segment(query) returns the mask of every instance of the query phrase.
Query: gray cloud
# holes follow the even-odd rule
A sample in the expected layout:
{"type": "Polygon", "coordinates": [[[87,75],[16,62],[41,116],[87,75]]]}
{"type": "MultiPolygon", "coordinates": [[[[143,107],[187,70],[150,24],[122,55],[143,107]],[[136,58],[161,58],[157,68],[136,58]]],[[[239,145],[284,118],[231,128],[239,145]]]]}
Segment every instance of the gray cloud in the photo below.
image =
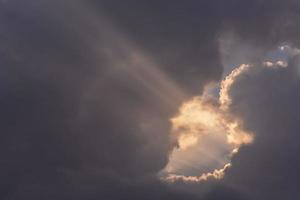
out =
{"type": "MultiPolygon", "coordinates": [[[[167,186],[157,180],[156,173],[165,167],[170,152],[176,145],[169,134],[169,118],[175,113],[182,102],[192,96],[200,93],[207,82],[220,80],[222,73],[222,67],[219,51],[219,38],[223,31],[232,30],[244,41],[252,43],[263,51],[284,41],[291,42],[297,45],[298,24],[297,17],[299,4],[295,1],[275,2],[270,5],[270,1],[253,1],[247,4],[243,1],[193,1],[186,3],[179,1],[72,1],[54,2],[45,0],[39,1],[26,1],[12,0],[0,2],[0,62],[1,66],[0,73],[1,142],[0,149],[0,195],[2,199],[128,199],[132,198],[147,199],[198,199],[193,195],[167,186]]],[[[274,110],[276,101],[268,107],[263,121],[272,115],[297,119],[291,103],[285,100],[279,110],[274,110]]],[[[297,85],[293,85],[288,74],[295,76],[292,72],[285,72],[283,84],[292,84],[280,87],[285,95],[297,95],[297,85]]],[[[252,123],[247,126],[260,134],[266,134],[263,128],[256,130],[260,121],[251,115],[258,109],[256,102],[252,112],[243,117],[252,123]]],[[[236,167],[229,174],[227,178],[237,183],[241,177],[237,171],[240,167],[235,163],[236,167]]],[[[245,83],[235,90],[252,92],[251,88],[245,83]]],[[[252,88],[269,89],[274,89],[272,85],[261,88],[258,80],[252,88]]],[[[241,160],[246,151],[246,147],[235,159],[241,160]]],[[[294,130],[292,126],[286,124],[291,122],[286,119],[284,128],[294,130]]],[[[237,112],[241,112],[244,108],[234,102],[237,112]]],[[[233,93],[234,99],[242,98],[243,94],[233,93]]],[[[271,98],[278,93],[271,93],[260,97],[271,98]]],[[[214,190],[209,198],[219,198],[214,190]]],[[[262,144],[269,136],[262,137],[262,144]]],[[[297,148],[292,145],[285,148],[297,148]]]]}
{"type": "Polygon", "coordinates": [[[297,189],[299,161],[297,157],[299,149],[299,137],[297,133],[300,129],[298,122],[300,118],[299,113],[300,76],[296,73],[299,67],[299,58],[297,56],[290,59],[287,67],[274,66],[272,67],[264,67],[260,65],[256,65],[237,79],[231,90],[231,94],[233,102],[231,109],[245,120],[245,124],[248,129],[256,133],[254,144],[241,148],[240,152],[232,160],[232,167],[228,172],[225,178],[225,181],[238,186],[253,199],[268,199],[297,198],[298,194],[297,189]]]}

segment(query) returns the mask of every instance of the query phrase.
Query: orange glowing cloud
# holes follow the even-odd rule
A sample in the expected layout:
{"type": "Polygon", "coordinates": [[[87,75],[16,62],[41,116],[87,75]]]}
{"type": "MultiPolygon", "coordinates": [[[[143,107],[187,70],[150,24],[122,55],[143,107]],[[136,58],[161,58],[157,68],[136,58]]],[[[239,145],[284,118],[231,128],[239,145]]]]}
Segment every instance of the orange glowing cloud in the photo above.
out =
{"type": "Polygon", "coordinates": [[[220,84],[220,88],[219,99],[217,100],[209,96],[204,91],[204,95],[195,97],[191,100],[187,101],[180,107],[178,115],[171,119],[172,129],[172,134],[177,138],[178,144],[178,148],[174,150],[170,157],[170,161],[165,169],[166,177],[165,175],[164,180],[171,182],[178,180],[187,181],[194,181],[198,182],[207,180],[211,178],[220,179],[224,176],[225,171],[231,166],[230,160],[233,155],[238,152],[239,148],[243,145],[249,144],[253,142],[254,137],[252,133],[244,129],[243,125],[243,121],[231,113],[229,108],[231,104],[230,90],[235,81],[238,76],[247,71],[250,65],[241,65],[241,66],[232,71],[220,84]],[[210,154],[213,159],[217,161],[219,167],[214,169],[209,172],[202,173],[199,175],[186,175],[185,172],[190,170],[188,169],[192,167],[200,170],[201,166],[198,161],[204,165],[208,164],[199,155],[199,150],[197,146],[201,145],[202,141],[207,140],[208,137],[214,138],[209,140],[209,145],[204,149],[200,150],[206,154],[210,154]],[[227,152],[226,157],[222,151],[227,152]],[[184,162],[182,161],[187,159],[186,158],[191,158],[184,162]],[[223,149],[219,147],[223,145],[223,149]]]}

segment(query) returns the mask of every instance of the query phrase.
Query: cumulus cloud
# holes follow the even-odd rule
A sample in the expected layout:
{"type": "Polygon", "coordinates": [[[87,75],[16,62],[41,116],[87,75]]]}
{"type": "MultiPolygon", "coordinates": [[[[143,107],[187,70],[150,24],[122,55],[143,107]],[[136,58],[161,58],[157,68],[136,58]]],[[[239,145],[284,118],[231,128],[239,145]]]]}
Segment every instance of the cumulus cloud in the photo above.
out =
{"type": "MultiPolygon", "coordinates": [[[[206,194],[204,199],[217,199],[221,197],[232,199],[277,199],[297,197],[296,185],[297,181],[295,174],[299,173],[295,167],[299,165],[297,157],[297,147],[299,143],[297,132],[299,128],[297,121],[299,118],[298,114],[299,92],[300,85],[298,73],[296,73],[299,67],[299,55],[296,48],[292,53],[288,50],[284,51],[289,55],[287,60],[266,61],[259,64],[252,64],[242,65],[234,70],[221,83],[220,100],[220,104],[213,104],[219,106],[219,112],[225,110],[238,119],[244,119],[240,121],[245,128],[254,134],[255,139],[252,144],[244,146],[240,146],[232,151],[230,163],[225,165],[224,168],[214,170],[209,173],[204,173],[198,176],[194,176],[170,173],[166,180],[174,184],[174,182],[189,183],[200,183],[199,187],[205,187],[212,182],[205,183],[205,181],[220,180],[217,184],[215,181],[211,188],[216,188],[206,194]],[[271,189],[277,187],[277,192],[271,189]],[[226,189],[231,188],[229,193],[226,189]],[[222,101],[226,106],[222,106],[222,101]]],[[[215,127],[216,123],[208,123],[213,117],[206,117],[202,120],[197,120],[199,117],[188,115],[182,111],[188,112],[195,112],[200,115],[206,110],[184,105],[182,108],[181,113],[176,119],[172,119],[175,124],[175,129],[183,134],[187,134],[205,136],[206,127],[201,126],[201,123],[215,127]],[[188,127],[179,129],[180,125],[188,127]]],[[[194,99],[194,103],[198,106],[204,106],[205,104],[198,100],[196,104],[194,99]]],[[[206,108],[212,116],[217,113],[216,110],[210,110],[206,108]]],[[[186,146],[181,147],[181,151],[186,151],[186,146]]],[[[197,145],[197,142],[187,143],[190,145],[197,145]]],[[[227,142],[229,141],[231,137],[227,137],[227,142]]],[[[226,121],[227,126],[231,125],[226,121]]],[[[173,165],[179,164],[175,162],[173,165]]]]}
{"type": "Polygon", "coordinates": [[[299,144],[299,138],[296,133],[298,132],[299,128],[297,121],[299,118],[298,114],[299,94],[299,80],[298,76],[295,72],[299,65],[298,56],[293,55],[288,61],[288,65],[283,65],[276,63],[261,64],[255,65],[243,76],[240,77],[233,85],[230,92],[232,99],[232,104],[231,109],[245,120],[245,126],[255,133],[256,140],[253,145],[242,148],[239,153],[235,155],[232,161],[232,166],[225,178],[229,183],[240,186],[251,199],[268,199],[297,198],[297,193],[294,185],[297,181],[297,173],[298,163],[296,146],[299,144]],[[273,188],[278,188],[274,192],[273,188]]]}
{"type": "Polygon", "coordinates": [[[231,166],[230,159],[239,149],[243,145],[253,143],[253,134],[249,131],[245,130],[243,126],[243,120],[234,115],[228,110],[232,100],[229,92],[232,86],[240,76],[246,73],[250,65],[242,65],[230,73],[220,84],[220,96],[218,101],[214,100],[213,97],[207,96],[207,92],[204,92],[203,96],[199,97],[195,97],[191,100],[184,103],[180,109],[178,116],[171,119],[172,125],[172,131],[178,141],[178,148],[174,150],[170,157],[170,160],[165,170],[166,174],[165,180],[173,182],[177,180],[190,181],[204,181],[210,178],[220,179],[223,178],[225,170],[231,166]],[[212,159],[224,166],[220,169],[216,169],[212,168],[210,172],[199,174],[201,175],[188,176],[187,169],[192,167],[198,170],[199,173],[204,162],[205,164],[210,163],[212,159]],[[199,155],[199,151],[209,155],[210,159],[205,162],[205,158],[199,155]],[[203,141],[207,140],[207,137],[210,138],[207,146],[203,141]]]}

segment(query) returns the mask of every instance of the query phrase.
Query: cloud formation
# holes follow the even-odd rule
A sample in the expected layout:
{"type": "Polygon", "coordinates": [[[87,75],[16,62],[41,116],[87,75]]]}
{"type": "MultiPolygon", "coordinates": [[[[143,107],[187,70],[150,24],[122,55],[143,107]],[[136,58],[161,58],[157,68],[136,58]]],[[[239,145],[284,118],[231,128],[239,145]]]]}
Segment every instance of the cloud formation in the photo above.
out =
{"type": "Polygon", "coordinates": [[[295,187],[297,180],[297,170],[299,163],[297,156],[297,147],[299,143],[299,138],[297,135],[299,128],[297,121],[299,120],[298,112],[299,104],[299,76],[296,72],[299,67],[299,55],[292,55],[285,66],[281,62],[276,62],[265,64],[258,64],[251,67],[247,73],[239,78],[232,87],[230,92],[232,99],[232,104],[231,109],[245,120],[245,126],[255,133],[256,140],[253,145],[241,148],[239,153],[232,159],[232,167],[224,178],[230,183],[238,186],[252,199],[268,199],[297,198],[298,195],[295,187]]]}
{"type": "MultiPolygon", "coordinates": [[[[297,132],[299,128],[297,121],[299,120],[298,112],[300,77],[298,73],[299,67],[299,50],[286,45],[283,50],[280,46],[278,51],[283,51],[282,53],[286,54],[287,60],[271,60],[255,64],[244,64],[232,71],[224,80],[221,84],[220,98],[220,102],[225,102],[226,107],[219,104],[220,110],[226,110],[236,117],[242,119],[243,127],[250,131],[254,134],[255,138],[254,142],[249,145],[240,146],[237,151],[232,154],[230,164],[219,170],[215,170],[209,173],[205,173],[199,176],[192,176],[179,174],[171,174],[165,179],[172,183],[188,185],[194,193],[197,188],[206,188],[208,184],[212,190],[205,191],[204,199],[217,199],[222,197],[232,199],[274,199],[293,198],[297,197],[297,167],[298,163],[297,154],[297,147],[299,143],[297,132]],[[197,183],[198,187],[194,188],[189,183],[197,183]],[[214,179],[222,179],[217,182],[210,182],[214,179]],[[226,97],[224,101],[221,101],[222,95],[226,97]],[[273,191],[274,186],[277,190],[273,191]]],[[[198,128],[202,121],[196,117],[186,116],[182,114],[178,117],[185,126],[197,127],[197,130],[189,132],[190,128],[177,129],[183,134],[203,134],[205,128],[198,128]],[[199,123],[198,126],[193,125],[194,122],[199,123]]],[[[217,126],[206,121],[212,117],[207,117],[203,119],[207,125],[217,126]]],[[[191,111],[201,114],[194,106],[193,109],[186,109],[186,111],[191,111]]],[[[197,101],[196,105],[201,107],[201,101],[197,101]]],[[[186,151],[185,145],[180,151],[186,151]]],[[[201,158],[198,153],[193,156],[201,158]]],[[[217,112],[210,110],[209,114],[217,112]]],[[[196,145],[196,142],[188,145],[196,145]]],[[[174,123],[179,123],[176,119],[174,123]]]]}
{"type": "MultiPolygon", "coordinates": [[[[177,143],[170,131],[173,124],[168,120],[175,116],[181,104],[194,96],[200,96],[206,84],[221,80],[223,68],[232,63],[260,63],[266,52],[283,42],[299,46],[299,0],[279,1],[249,1],[233,0],[227,1],[211,0],[183,2],[179,0],[165,1],[122,0],[54,1],[47,0],[33,1],[10,0],[0,2],[0,83],[1,137],[0,154],[0,199],[134,199],[202,199],[196,194],[181,190],[160,181],[157,174],[167,166],[172,151],[185,142],[177,143]]],[[[240,192],[254,198],[277,196],[276,189],[273,194],[267,193],[270,181],[275,183],[276,188],[284,188],[278,197],[290,198],[296,191],[295,178],[285,187],[281,187],[293,171],[294,177],[298,177],[296,155],[298,143],[297,131],[299,95],[297,56],[289,57],[286,68],[280,63],[259,70],[254,67],[232,83],[228,92],[231,102],[227,106],[230,111],[244,122],[243,126],[257,136],[253,145],[241,148],[239,153],[233,157],[232,167],[226,170],[224,180],[217,182],[222,186],[212,189],[206,199],[239,197],[240,192]],[[264,163],[269,159],[275,169],[265,170],[271,166],[264,163]],[[266,176],[273,178],[268,181],[259,179],[266,176]],[[293,170],[283,163],[292,163],[293,170]],[[255,191],[257,181],[261,187],[255,191]],[[278,147],[287,144],[283,150],[278,147]],[[274,160],[274,151],[278,158],[274,160]],[[242,180],[251,180],[248,184],[242,180]],[[234,186],[239,184],[241,189],[234,186]]],[[[212,172],[210,166],[202,168],[204,174],[223,175],[223,170],[212,172]]],[[[187,185],[200,190],[207,185],[207,180],[204,184],[187,185]]],[[[211,162],[217,169],[222,169],[225,163],[211,162]]],[[[231,140],[237,146],[242,141],[231,140]]],[[[220,142],[227,142],[226,136],[220,142]]]]}
{"type": "Polygon", "coordinates": [[[171,119],[172,125],[172,132],[178,141],[178,148],[173,151],[168,164],[165,170],[166,174],[165,180],[173,182],[177,180],[190,181],[204,181],[210,178],[214,178],[219,179],[223,178],[225,170],[231,166],[230,162],[231,156],[238,152],[239,148],[243,145],[249,144],[253,142],[253,133],[244,129],[243,124],[243,120],[232,114],[229,109],[232,102],[231,96],[229,92],[236,81],[240,76],[246,73],[250,65],[242,65],[230,73],[220,84],[219,100],[216,100],[206,92],[201,96],[195,97],[191,100],[184,103],[181,107],[177,116],[171,119]],[[212,160],[218,163],[211,166],[211,171],[193,176],[188,176],[188,168],[193,168],[198,169],[198,174],[204,164],[212,163],[212,160]],[[206,159],[199,154],[209,155],[210,159],[206,159]],[[221,169],[213,169],[217,167],[221,169]]]}

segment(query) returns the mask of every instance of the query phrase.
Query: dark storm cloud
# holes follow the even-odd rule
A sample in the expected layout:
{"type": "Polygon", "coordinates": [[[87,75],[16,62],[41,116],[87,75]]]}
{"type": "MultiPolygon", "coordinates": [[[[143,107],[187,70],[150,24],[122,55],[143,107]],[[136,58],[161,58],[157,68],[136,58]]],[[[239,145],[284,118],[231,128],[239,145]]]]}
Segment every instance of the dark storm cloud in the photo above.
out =
{"type": "Polygon", "coordinates": [[[298,134],[300,129],[299,123],[300,117],[299,113],[300,91],[299,61],[299,57],[295,56],[289,62],[288,67],[262,67],[258,65],[252,68],[238,79],[232,89],[231,93],[233,100],[232,109],[244,119],[246,127],[255,133],[256,136],[254,144],[240,149],[240,152],[233,159],[232,163],[233,167],[228,172],[225,180],[232,184],[237,185],[253,199],[290,199],[299,198],[297,184],[299,180],[299,167],[300,163],[298,158],[300,138],[298,134]]]}
{"type": "MultiPolygon", "coordinates": [[[[176,112],[180,103],[188,97],[200,93],[205,83],[220,79],[222,71],[218,43],[219,35],[225,30],[234,30],[244,40],[250,41],[265,49],[284,41],[297,43],[297,25],[298,5],[296,1],[271,1],[250,1],[246,5],[244,1],[192,1],[186,3],[179,1],[72,1],[54,2],[45,0],[39,1],[25,1],[12,0],[0,2],[0,77],[1,136],[0,194],[2,199],[126,199],[134,198],[145,199],[191,199],[196,198],[178,190],[171,189],[158,181],[155,176],[167,163],[169,153],[175,145],[169,135],[169,117],[176,112]]],[[[229,190],[219,191],[227,194],[238,195],[229,190]]],[[[214,190],[209,198],[219,198],[214,190]]]]}
{"type": "Polygon", "coordinates": [[[129,33],[129,36],[151,54],[161,65],[173,77],[178,81],[187,86],[189,90],[199,92],[205,80],[215,80],[221,76],[221,71],[218,53],[217,35],[219,26],[221,21],[216,15],[217,10],[213,10],[214,5],[206,1],[192,1],[188,3],[184,3],[181,1],[139,1],[135,0],[123,1],[107,1],[91,1],[93,2],[112,16],[112,20],[129,33]]]}
{"type": "MultiPolygon", "coordinates": [[[[208,0],[183,2],[179,0],[167,1],[141,1],[137,0],[119,1],[118,0],[112,1],[107,0],[97,1],[93,0],[94,4],[99,6],[110,15],[112,19],[124,30],[128,31],[130,37],[139,44],[152,53],[159,62],[163,63],[163,67],[169,69],[174,76],[182,81],[189,84],[189,89],[198,87],[192,84],[200,84],[192,78],[203,80],[208,78],[213,79],[220,73],[217,66],[220,65],[218,43],[219,38],[225,31],[232,31],[236,33],[236,37],[239,37],[243,43],[248,43],[265,51],[270,48],[274,47],[282,42],[292,42],[298,45],[299,23],[299,4],[298,0],[278,1],[261,0],[247,1],[234,0],[224,1],[217,0],[207,1],[208,0]],[[184,71],[178,66],[184,66],[184,71]]],[[[262,55],[261,51],[254,59],[262,55]]]]}
{"type": "Polygon", "coordinates": [[[164,198],[180,199],[183,194],[170,191],[152,176],[165,166],[172,143],[168,134],[168,118],[182,100],[181,93],[172,81],[167,78],[146,58],[101,17],[89,13],[88,6],[81,2],[63,3],[53,3],[48,1],[32,2],[11,1],[1,3],[1,112],[1,190],[1,198],[18,199],[30,198],[35,199],[96,199],[100,198],[123,199],[136,197],[143,198],[164,198]],[[136,186],[131,182],[140,176],[150,175],[150,181],[140,181],[136,186]]]}

